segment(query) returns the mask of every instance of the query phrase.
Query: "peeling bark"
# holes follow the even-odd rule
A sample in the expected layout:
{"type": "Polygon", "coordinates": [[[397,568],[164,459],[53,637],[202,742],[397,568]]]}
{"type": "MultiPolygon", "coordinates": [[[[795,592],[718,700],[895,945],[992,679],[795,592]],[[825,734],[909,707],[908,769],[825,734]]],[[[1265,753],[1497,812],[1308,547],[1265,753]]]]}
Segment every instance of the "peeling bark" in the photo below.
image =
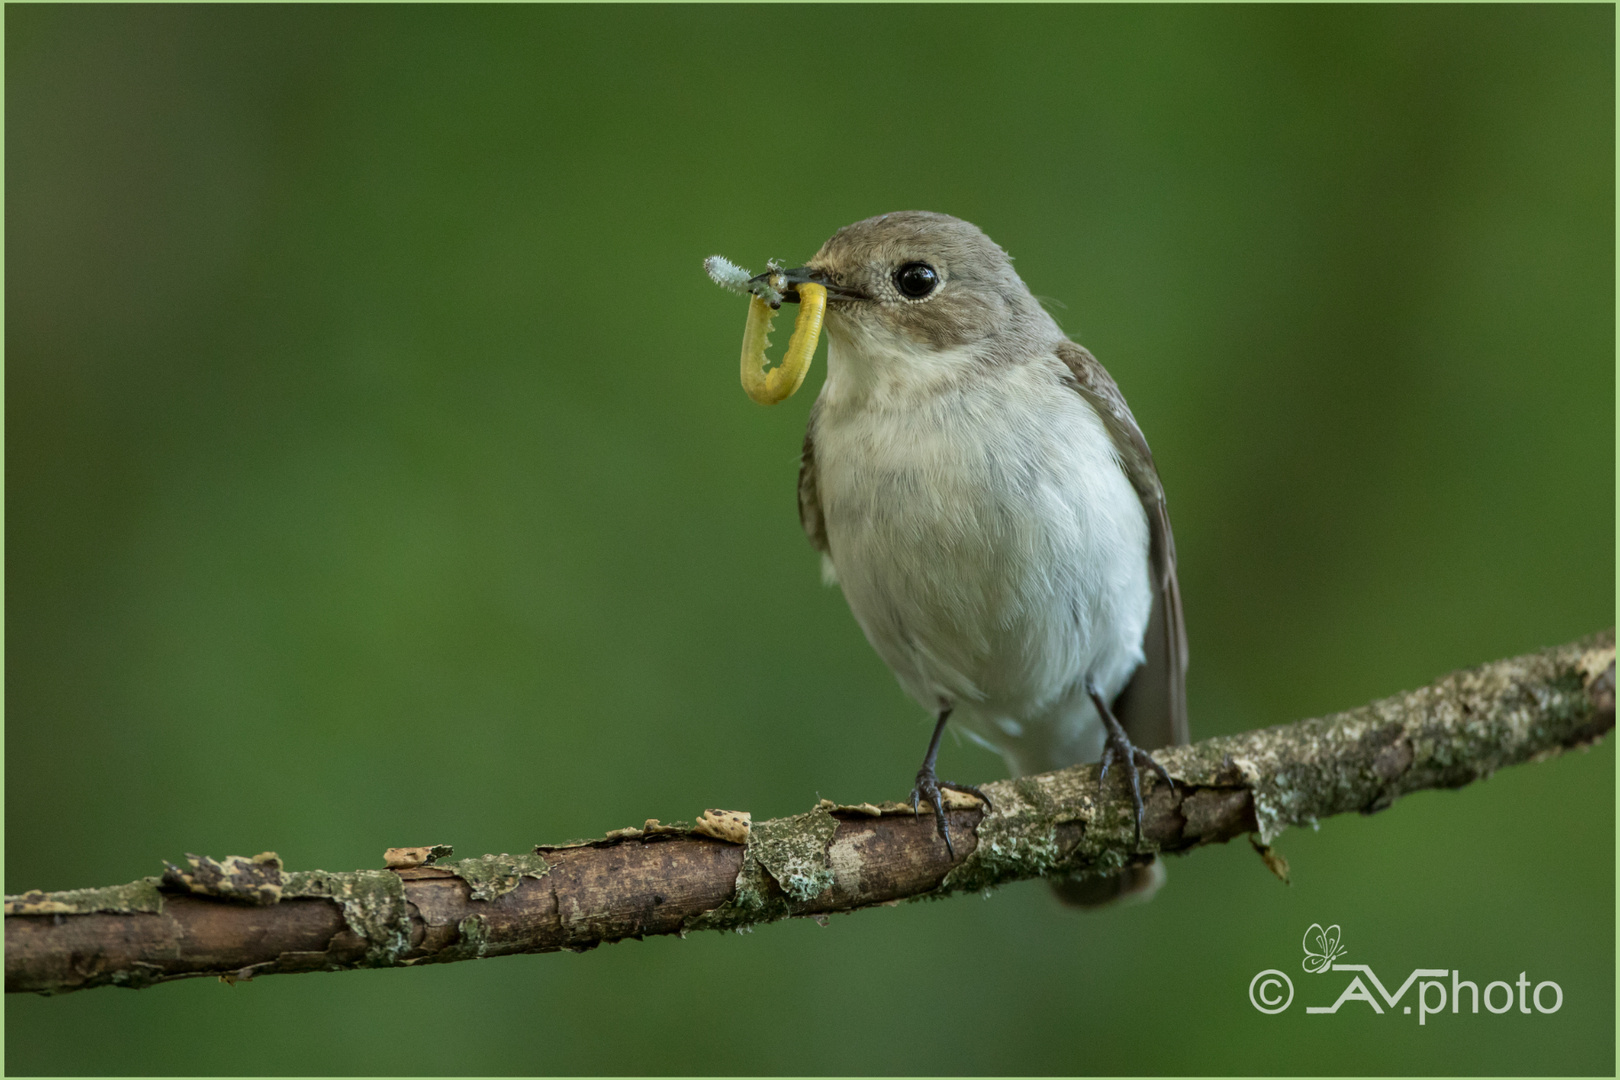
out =
{"type": "Polygon", "coordinates": [[[596,840],[447,862],[448,846],[389,850],[389,870],[285,872],[273,853],[215,860],[190,855],[190,867],[122,886],[6,897],[6,991],[53,993],[106,985],[138,986],[210,974],[233,982],[265,974],[438,963],[525,952],[585,950],[605,942],[703,929],[739,930],[785,917],[812,917],[1056,874],[1095,874],[1248,834],[1272,871],[1286,880],[1287,865],[1268,845],[1283,828],[1350,811],[1377,812],[1413,790],[1463,786],[1508,765],[1536,761],[1598,740],[1614,726],[1615,638],[1611,630],[1574,643],[1456,673],[1431,685],[1344,713],[1155,752],[1178,784],[1173,792],[1149,773],[1142,841],[1137,841],[1123,784],[1099,792],[1095,765],[983,785],[995,808],[951,791],[947,810],[957,853],[952,859],[929,816],[895,803],[842,806],[825,801],[802,815],[755,823],[743,812],[708,810],[697,827],[650,821],[596,840]]]}

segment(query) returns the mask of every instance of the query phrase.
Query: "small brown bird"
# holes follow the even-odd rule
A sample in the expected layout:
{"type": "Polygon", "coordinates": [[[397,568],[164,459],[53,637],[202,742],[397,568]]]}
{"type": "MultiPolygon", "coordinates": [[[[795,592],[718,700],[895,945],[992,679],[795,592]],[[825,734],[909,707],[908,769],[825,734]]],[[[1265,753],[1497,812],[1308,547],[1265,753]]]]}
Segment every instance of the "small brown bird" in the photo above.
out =
{"type": "MultiPolygon", "coordinates": [[[[1006,253],[973,224],[939,213],[901,212],[866,219],[838,230],[806,266],[779,273],[789,287],[814,282],[827,288],[828,372],[805,437],[799,485],[801,523],[869,641],[908,692],[938,718],[911,797],[932,803],[941,836],[950,844],[941,788],[983,793],[936,777],[940,738],[952,716],[973,737],[1003,754],[1014,774],[1042,772],[1091,760],[1118,766],[1128,777],[1141,830],[1140,764],[1170,778],[1145,749],[1188,741],[1184,687],[1187,653],[1172,534],[1162,487],[1146,441],[1115,383],[1088,350],[1069,340],[1016,274],[1006,253]]],[[[1156,889],[1163,873],[1156,863],[1108,878],[1054,883],[1065,900],[1089,905],[1156,889]]]]}

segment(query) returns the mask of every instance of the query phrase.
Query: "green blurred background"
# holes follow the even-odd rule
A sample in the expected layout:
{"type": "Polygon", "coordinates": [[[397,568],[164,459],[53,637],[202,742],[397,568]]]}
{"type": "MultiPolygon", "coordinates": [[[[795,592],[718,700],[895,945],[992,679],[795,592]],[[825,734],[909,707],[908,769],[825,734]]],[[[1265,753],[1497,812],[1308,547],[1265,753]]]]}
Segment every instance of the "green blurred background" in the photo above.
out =
{"type": "MultiPolygon", "coordinates": [[[[819,575],[793,509],[798,442],[817,384],[769,412],[744,398],[735,371],[746,306],[703,278],[702,257],[806,259],[837,226],[887,209],[941,209],[979,223],[1122,385],[1158,456],[1176,527],[1191,643],[1194,736],[1237,731],[1352,706],[1472,664],[1579,637],[1614,621],[1614,15],[1609,7],[7,7],[6,23],[7,891],[113,884],[158,871],[160,858],[278,850],[293,869],[371,867],[387,845],[450,842],[463,854],[511,850],[717,806],[781,816],[816,801],[902,798],[930,731],[819,575]]],[[[1615,1059],[1613,744],[1280,838],[1295,878],[1284,888],[1242,842],[1172,860],[1170,884],[1151,905],[1084,918],[1058,908],[1041,886],[757,930],[435,967],[6,999],[8,1073],[1613,1073],[1615,1059]],[[1418,965],[1562,985],[1557,1015],[1308,1016],[1300,937],[1310,922],[1342,924],[1349,962],[1371,963],[1391,988],[1418,965]],[[1291,971],[1302,999],[1278,1017],[1251,1008],[1247,984],[1263,967],[1291,971]]],[[[944,748],[942,772],[968,781],[1003,776],[1000,759],[965,743],[944,748]]]]}

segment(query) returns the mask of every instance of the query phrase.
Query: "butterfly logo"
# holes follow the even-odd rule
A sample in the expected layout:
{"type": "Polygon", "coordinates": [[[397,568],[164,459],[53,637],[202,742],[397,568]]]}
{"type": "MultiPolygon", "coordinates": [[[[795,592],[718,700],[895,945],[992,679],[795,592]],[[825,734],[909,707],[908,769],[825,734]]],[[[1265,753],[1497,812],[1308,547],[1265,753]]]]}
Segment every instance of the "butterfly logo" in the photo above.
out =
{"type": "Polygon", "coordinates": [[[1325,929],[1318,924],[1313,924],[1304,932],[1303,947],[1306,955],[1301,964],[1306,972],[1319,974],[1328,971],[1337,957],[1345,954],[1347,950],[1341,947],[1341,927],[1335,924],[1325,929]]]}

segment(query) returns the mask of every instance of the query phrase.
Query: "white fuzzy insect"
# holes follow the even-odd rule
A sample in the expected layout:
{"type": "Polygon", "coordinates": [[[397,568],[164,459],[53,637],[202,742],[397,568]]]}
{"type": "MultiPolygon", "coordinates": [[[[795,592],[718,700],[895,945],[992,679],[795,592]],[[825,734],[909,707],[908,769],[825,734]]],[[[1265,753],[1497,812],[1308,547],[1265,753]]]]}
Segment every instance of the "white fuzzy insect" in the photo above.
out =
{"type": "MultiPolygon", "coordinates": [[[[755,295],[776,309],[783,301],[783,293],[766,281],[752,281],[754,275],[719,255],[713,255],[704,260],[704,269],[714,283],[734,293],[755,295]]],[[[772,270],[780,269],[773,259],[767,266],[772,270]]]]}

